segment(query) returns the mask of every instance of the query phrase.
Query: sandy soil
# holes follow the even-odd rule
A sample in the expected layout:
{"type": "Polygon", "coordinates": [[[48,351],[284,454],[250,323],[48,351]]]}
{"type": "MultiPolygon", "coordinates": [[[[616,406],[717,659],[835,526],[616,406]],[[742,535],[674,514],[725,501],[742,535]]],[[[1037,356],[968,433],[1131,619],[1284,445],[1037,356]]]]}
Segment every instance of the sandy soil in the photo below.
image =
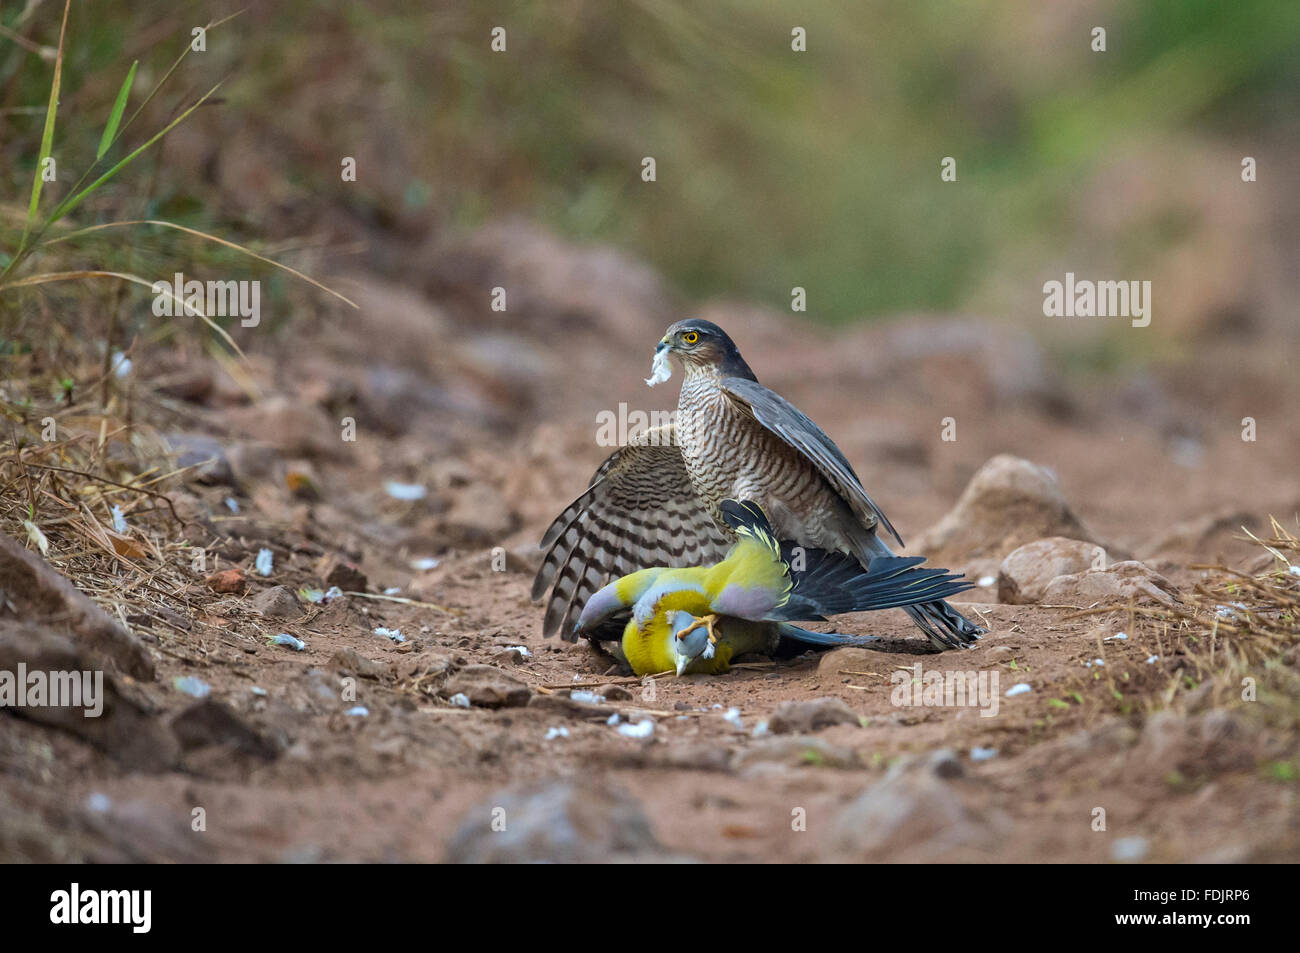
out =
{"type": "MultiPolygon", "coordinates": [[[[992,631],[971,651],[933,654],[900,611],[837,619],[838,629],[884,637],[875,648],[752,662],[725,676],[628,681],[592,648],[540,637],[541,610],[528,599],[541,530],[580,489],[608,450],[596,444],[597,412],[670,409],[676,387],[644,388],[654,342],[679,311],[642,267],[605,252],[574,249],[529,231],[483,236],[433,255],[426,285],[401,289],[358,274],[346,283],[362,312],[327,312],[288,335],[246,337],[248,388],[193,352],[139,354],[133,419],[153,435],[202,434],[216,438],[224,467],[172,478],[162,485],[190,524],[180,531],[159,512],[126,515],[134,534],[167,543],[165,573],[149,558],[119,560],[94,587],[78,577],[77,544],[52,532],[52,561],[145,643],[157,669],[152,679],[117,675],[126,693],[180,742],[174,755],[145,766],[105,741],[9,716],[0,732],[0,856],[7,860],[433,861],[486,859],[780,861],[1294,861],[1300,854],[1296,801],[1294,725],[1204,678],[1185,635],[1119,610],[1079,615],[1091,605],[1004,605],[989,584],[958,601],[992,631]],[[997,715],[972,707],[901,707],[891,702],[891,673],[912,667],[998,674],[997,715]],[[282,619],[257,611],[271,587],[324,589],[340,561],[362,572],[342,588],[414,601],[348,596],[323,605],[291,601],[282,619]],[[230,567],[244,571],[245,592],[215,593],[207,578],[230,567]],[[511,284],[511,311],[490,313],[481,289],[511,284]],[[384,481],[425,485],[423,500],[394,500],[384,481]],[[655,722],[649,738],[626,737],[608,720],[655,722]],[[189,675],[212,690],[202,703],[175,686],[189,675]],[[281,631],[304,641],[303,652],[267,643],[281,631]],[[262,548],[274,554],[268,577],[252,568],[262,548]],[[572,689],[606,694],[598,704],[566,698],[572,689]],[[357,441],[340,439],[342,418],[356,418],[357,441]],[[446,700],[459,689],[478,703],[463,709],[446,700]],[[182,543],[206,548],[201,572],[182,543]],[[400,628],[403,644],[372,633],[400,628]]],[[[1074,514],[1114,558],[1137,557],[1185,593],[1216,561],[1258,571],[1262,551],[1239,527],[1296,522],[1300,386],[1285,354],[1233,339],[1107,377],[1065,376],[1025,327],[964,317],[918,316],[840,334],[733,304],[692,309],[728,328],[763,381],[796,402],[835,438],[909,543],[941,520],[985,461],[1006,452],[1052,469],[1074,514]],[[1258,420],[1258,441],[1241,440],[1244,416],[1258,420]],[[957,440],[941,440],[945,417],[955,419],[957,440]]],[[[933,554],[978,578],[995,574],[1003,552],[933,554]]]]}

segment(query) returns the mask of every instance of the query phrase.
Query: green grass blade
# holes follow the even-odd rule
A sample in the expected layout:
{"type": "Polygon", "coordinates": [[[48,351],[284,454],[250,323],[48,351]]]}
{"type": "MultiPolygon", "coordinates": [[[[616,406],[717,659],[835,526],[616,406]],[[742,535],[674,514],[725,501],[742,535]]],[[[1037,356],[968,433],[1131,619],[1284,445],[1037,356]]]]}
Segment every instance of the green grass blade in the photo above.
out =
{"type": "Polygon", "coordinates": [[[204,102],[215,93],[222,84],[218,83],[192,105],[144,143],[114,165],[92,183],[80,191],[66,198],[54,209],[46,223],[47,227],[66,215],[97,190],[123,168],[188,117],[204,102]]]}
{"type": "Polygon", "coordinates": [[[127,103],[138,65],[138,60],[133,62],[117,96],[99,145],[96,156],[97,160],[103,157],[113,143],[127,103]]]}
{"type": "Polygon", "coordinates": [[[59,96],[63,58],[64,41],[71,0],[65,0],[65,7],[62,21],[49,102],[47,107],[39,157],[36,166],[28,213],[18,251],[20,254],[25,247],[35,221],[43,185],[43,163],[50,156],[59,96]]]}

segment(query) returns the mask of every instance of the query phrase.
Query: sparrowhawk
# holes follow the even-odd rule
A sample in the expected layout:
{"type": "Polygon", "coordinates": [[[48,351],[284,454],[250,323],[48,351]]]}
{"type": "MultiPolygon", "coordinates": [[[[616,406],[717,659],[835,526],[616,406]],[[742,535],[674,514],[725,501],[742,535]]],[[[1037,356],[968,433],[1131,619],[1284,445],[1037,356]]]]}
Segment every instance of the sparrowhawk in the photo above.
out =
{"type": "MultiPolygon", "coordinates": [[[[555,519],[540,542],[546,553],[533,585],[534,600],[550,589],[542,631],[576,640],[575,622],[589,597],[611,580],[643,568],[711,565],[724,559],[735,535],[720,511],[723,500],[753,501],[763,508],[779,539],[799,546],[852,555],[868,571],[874,559],[894,557],[879,533],[883,529],[903,545],[898,532],[867,493],[844,454],[814,422],[778,394],[760,384],[728,335],[709,320],[689,319],[672,325],[656,347],[650,385],[669,379],[672,357],[685,369],[676,418],[672,424],[643,431],[605,459],[586,490],[555,519]]],[[[984,631],[942,599],[904,608],[938,649],[969,646],[984,631]]]]}

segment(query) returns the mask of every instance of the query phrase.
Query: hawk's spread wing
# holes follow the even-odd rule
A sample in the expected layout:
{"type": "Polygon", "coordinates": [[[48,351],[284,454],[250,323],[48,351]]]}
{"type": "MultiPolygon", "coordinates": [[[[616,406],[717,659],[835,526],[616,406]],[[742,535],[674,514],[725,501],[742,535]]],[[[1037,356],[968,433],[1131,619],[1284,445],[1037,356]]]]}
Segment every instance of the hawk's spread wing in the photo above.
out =
{"type": "Polygon", "coordinates": [[[903,545],[901,536],[876,504],[868,496],[852,467],[837,446],[813,421],[782,397],[756,381],[730,376],[722,381],[724,391],[748,406],[757,421],[810,461],[868,528],[881,524],[903,545]]]}
{"type": "Polygon", "coordinates": [[[609,456],[595,474],[588,489],[559,515],[544,535],[540,545],[549,547],[533,585],[532,598],[539,599],[553,584],[544,615],[543,631],[546,636],[559,631],[566,640],[573,640],[573,627],[587,599],[609,581],[643,568],[710,565],[724,559],[732,542],[715,523],[710,510],[695,494],[671,426],[647,430],[609,456]]]}

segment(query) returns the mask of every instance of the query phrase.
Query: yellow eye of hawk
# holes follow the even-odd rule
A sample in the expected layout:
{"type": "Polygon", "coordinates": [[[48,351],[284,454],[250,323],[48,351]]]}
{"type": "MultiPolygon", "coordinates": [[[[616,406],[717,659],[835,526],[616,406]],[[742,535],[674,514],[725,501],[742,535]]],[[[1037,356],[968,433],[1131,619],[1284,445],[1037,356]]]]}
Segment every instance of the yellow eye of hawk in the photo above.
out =
{"type": "Polygon", "coordinates": [[[695,331],[688,331],[683,334],[682,339],[686,344],[691,345],[695,344],[699,339],[699,334],[695,331]]]}

